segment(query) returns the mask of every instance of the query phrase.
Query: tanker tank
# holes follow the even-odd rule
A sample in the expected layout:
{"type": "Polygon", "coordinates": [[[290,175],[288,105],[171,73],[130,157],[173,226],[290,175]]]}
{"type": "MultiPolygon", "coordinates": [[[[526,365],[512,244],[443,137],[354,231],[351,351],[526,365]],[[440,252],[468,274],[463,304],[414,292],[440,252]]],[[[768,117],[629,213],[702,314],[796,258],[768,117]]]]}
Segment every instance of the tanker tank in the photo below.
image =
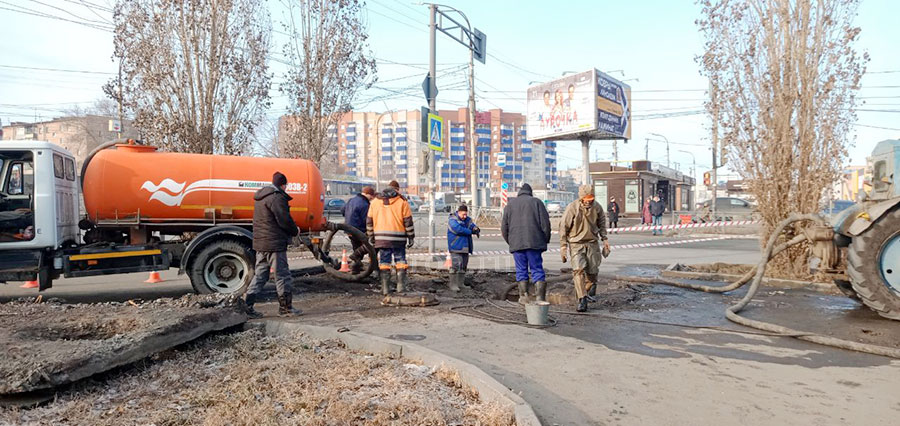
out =
{"type": "Polygon", "coordinates": [[[138,222],[149,225],[180,224],[194,224],[202,227],[214,224],[230,223],[250,225],[253,217],[254,193],[262,187],[270,185],[273,173],[278,170],[288,178],[287,192],[293,199],[289,202],[291,216],[302,231],[314,232],[323,230],[326,222],[324,215],[324,186],[319,169],[309,160],[159,152],[156,147],[131,144],[115,144],[114,148],[102,149],[87,159],[84,167],[82,186],[86,213],[93,224],[106,227],[121,227],[138,222]]]}

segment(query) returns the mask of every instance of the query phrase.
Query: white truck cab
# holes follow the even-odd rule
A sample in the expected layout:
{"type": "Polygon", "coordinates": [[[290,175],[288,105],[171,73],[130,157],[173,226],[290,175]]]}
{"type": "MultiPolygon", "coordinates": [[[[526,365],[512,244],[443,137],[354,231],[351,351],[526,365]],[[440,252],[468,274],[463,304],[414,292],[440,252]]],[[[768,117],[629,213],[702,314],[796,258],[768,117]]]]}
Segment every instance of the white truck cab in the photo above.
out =
{"type": "Polygon", "coordinates": [[[68,151],[52,143],[41,141],[11,141],[0,144],[0,250],[11,249],[55,249],[78,243],[79,195],[75,159],[68,151]]]}

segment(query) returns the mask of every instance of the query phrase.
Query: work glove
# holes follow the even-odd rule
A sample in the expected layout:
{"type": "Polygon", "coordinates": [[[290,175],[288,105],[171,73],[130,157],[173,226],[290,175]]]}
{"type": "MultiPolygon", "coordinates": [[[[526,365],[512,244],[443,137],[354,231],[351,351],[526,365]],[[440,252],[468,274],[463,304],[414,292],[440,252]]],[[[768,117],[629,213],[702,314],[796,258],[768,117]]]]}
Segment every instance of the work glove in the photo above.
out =
{"type": "Polygon", "coordinates": [[[480,238],[480,234],[481,230],[479,227],[475,226],[474,226],[472,230],[472,233],[478,237],[479,238],[480,238]]]}
{"type": "Polygon", "coordinates": [[[561,249],[561,257],[562,263],[567,263],[568,258],[567,255],[567,247],[566,249],[565,247],[561,249]]]}
{"type": "Polygon", "coordinates": [[[411,236],[408,240],[407,248],[412,248],[414,244],[414,238],[412,237],[411,236]]]}
{"type": "Polygon", "coordinates": [[[603,244],[602,255],[604,258],[608,257],[611,251],[610,245],[608,241],[607,239],[607,241],[603,241],[603,244]]]}

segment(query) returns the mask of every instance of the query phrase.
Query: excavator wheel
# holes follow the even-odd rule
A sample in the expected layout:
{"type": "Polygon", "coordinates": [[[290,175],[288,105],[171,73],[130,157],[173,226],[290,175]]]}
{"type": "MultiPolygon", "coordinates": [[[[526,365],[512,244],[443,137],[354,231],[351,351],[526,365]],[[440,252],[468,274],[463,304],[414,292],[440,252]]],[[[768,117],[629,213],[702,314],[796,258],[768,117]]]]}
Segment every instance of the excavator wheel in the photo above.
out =
{"type": "Polygon", "coordinates": [[[863,303],[883,317],[900,321],[900,209],[895,209],[881,216],[868,230],[853,239],[848,249],[848,266],[847,271],[853,288],[863,303]]]}

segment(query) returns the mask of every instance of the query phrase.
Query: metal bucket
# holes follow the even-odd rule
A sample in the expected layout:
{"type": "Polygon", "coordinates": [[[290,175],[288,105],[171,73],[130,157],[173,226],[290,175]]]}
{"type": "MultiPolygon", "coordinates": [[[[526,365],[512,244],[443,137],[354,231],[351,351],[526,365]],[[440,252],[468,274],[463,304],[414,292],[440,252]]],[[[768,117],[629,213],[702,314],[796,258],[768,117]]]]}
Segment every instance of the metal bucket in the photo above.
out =
{"type": "Polygon", "coordinates": [[[531,325],[548,325],[549,323],[548,319],[550,303],[543,301],[533,301],[535,302],[530,302],[525,305],[527,323],[531,325]]]}

